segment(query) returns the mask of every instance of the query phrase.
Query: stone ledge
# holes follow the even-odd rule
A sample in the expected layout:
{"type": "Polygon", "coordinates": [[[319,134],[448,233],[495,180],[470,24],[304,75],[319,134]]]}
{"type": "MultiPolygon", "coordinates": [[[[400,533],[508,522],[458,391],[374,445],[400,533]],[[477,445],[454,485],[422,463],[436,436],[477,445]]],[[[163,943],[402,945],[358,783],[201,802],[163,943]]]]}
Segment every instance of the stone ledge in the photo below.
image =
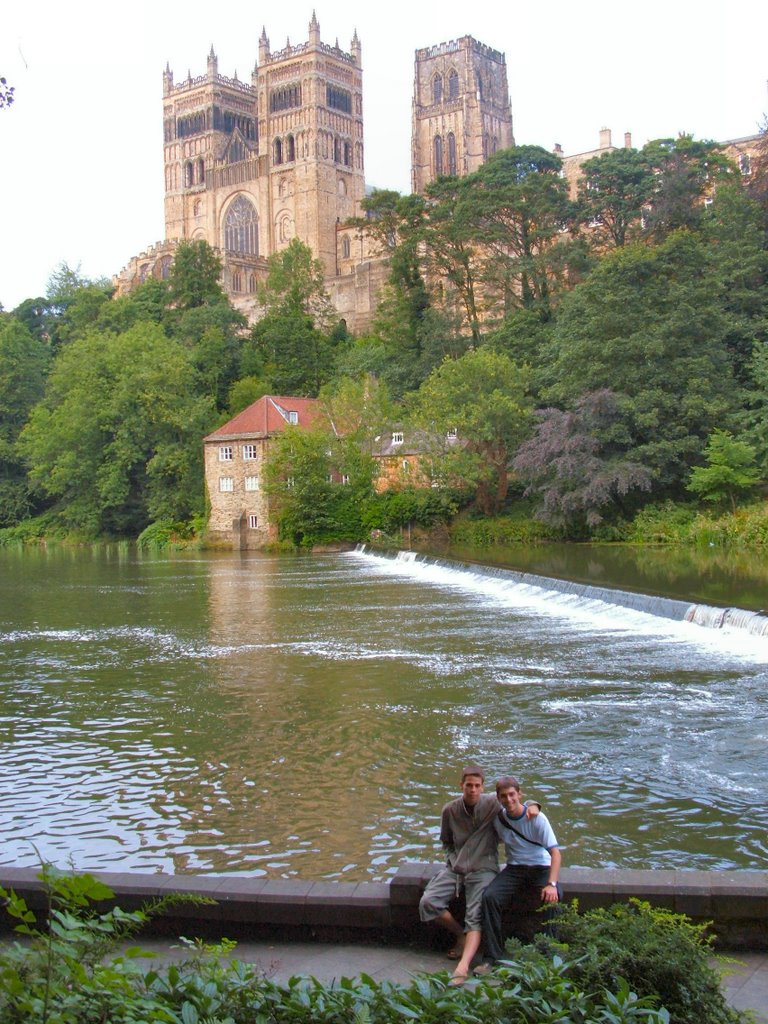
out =
{"type": "MultiPolygon", "coordinates": [[[[435,931],[418,922],[418,901],[430,878],[441,868],[440,863],[405,862],[388,883],[355,883],[268,879],[234,875],[180,875],[95,872],[96,876],[114,891],[116,904],[127,910],[136,909],[149,900],[176,892],[206,896],[216,902],[203,906],[179,904],[152,923],[150,931],[165,934],[185,934],[193,926],[196,934],[238,938],[276,935],[337,941],[344,939],[375,942],[430,941],[435,931]]],[[[768,871],[634,870],[570,868],[560,872],[566,898],[577,899],[581,910],[592,909],[635,898],[684,914],[696,921],[712,921],[719,946],[732,949],[768,949],[768,871]]],[[[45,911],[46,898],[36,869],[0,868],[0,886],[14,889],[38,915],[45,911]]],[[[11,930],[14,923],[7,915],[1,915],[0,930],[11,930]]]]}

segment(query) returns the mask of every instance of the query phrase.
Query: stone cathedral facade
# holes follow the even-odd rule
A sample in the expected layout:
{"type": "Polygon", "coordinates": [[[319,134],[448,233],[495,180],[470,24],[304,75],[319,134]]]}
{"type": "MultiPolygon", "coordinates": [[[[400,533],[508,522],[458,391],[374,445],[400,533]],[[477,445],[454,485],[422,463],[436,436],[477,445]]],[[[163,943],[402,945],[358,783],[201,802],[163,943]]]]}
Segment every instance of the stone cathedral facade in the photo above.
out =
{"type": "MultiPolygon", "coordinates": [[[[212,47],[205,74],[176,81],[169,66],[163,74],[164,188],[165,239],[131,260],[114,281],[120,295],[150,277],[167,277],[178,241],[204,239],[220,253],[224,266],[223,286],[236,306],[255,319],[258,315],[257,290],[267,271],[267,258],[298,237],[324,264],[327,290],[338,312],[353,332],[369,327],[387,271],[384,261],[369,251],[366,240],[346,223],[360,214],[365,190],[363,98],[361,44],[355,32],[348,52],[321,41],[320,25],[313,13],[307,42],[272,52],[265,29],[259,41],[257,60],[249,82],[222,75],[212,47]]],[[[440,174],[467,174],[498,149],[514,144],[504,55],[467,37],[416,52],[412,128],[412,175],[415,192],[440,174]]]]}

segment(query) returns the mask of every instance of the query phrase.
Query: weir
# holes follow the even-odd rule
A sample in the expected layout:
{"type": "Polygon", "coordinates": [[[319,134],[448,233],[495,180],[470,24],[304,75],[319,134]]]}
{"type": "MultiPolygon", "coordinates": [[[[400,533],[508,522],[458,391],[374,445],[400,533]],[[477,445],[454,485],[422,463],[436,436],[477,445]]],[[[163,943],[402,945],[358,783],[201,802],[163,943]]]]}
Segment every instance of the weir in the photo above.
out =
{"type": "Polygon", "coordinates": [[[380,550],[361,543],[356,547],[357,552],[408,563],[418,562],[472,575],[497,579],[525,587],[568,595],[588,601],[597,601],[676,621],[686,621],[708,628],[719,629],[725,627],[757,636],[768,636],[768,614],[736,608],[720,608],[659,596],[607,587],[599,587],[557,577],[549,577],[513,569],[466,562],[404,550],[392,551],[380,550]]]}

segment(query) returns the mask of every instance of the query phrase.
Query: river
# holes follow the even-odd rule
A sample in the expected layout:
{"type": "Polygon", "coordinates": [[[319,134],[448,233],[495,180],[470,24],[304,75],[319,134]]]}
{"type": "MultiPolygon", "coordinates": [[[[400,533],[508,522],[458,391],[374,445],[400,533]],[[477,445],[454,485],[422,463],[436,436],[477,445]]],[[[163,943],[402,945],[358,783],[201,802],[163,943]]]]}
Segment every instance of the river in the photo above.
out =
{"type": "Polygon", "coordinates": [[[456,793],[462,764],[480,762],[491,777],[513,771],[550,816],[569,866],[765,868],[768,849],[768,639],[733,629],[711,629],[605,603],[586,594],[564,594],[455,566],[378,557],[364,552],[300,556],[213,553],[160,557],[119,546],[80,550],[0,551],[0,865],[33,866],[40,858],[84,870],[244,873],[280,878],[386,880],[405,859],[439,859],[439,807],[456,793]]]}

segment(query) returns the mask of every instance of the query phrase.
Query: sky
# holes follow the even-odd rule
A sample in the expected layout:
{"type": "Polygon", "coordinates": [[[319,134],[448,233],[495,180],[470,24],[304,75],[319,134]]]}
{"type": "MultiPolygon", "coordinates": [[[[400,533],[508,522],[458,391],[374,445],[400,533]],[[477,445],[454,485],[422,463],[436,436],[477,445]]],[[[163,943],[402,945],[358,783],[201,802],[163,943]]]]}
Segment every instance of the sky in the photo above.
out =
{"type": "Polygon", "coordinates": [[[0,72],[16,90],[14,105],[0,111],[0,304],[9,311],[25,299],[44,294],[50,276],[63,261],[87,278],[112,277],[133,257],[163,238],[162,72],[168,62],[177,81],[205,73],[207,53],[213,45],[221,74],[249,81],[263,27],[274,51],[306,41],[313,8],[320,24],[322,41],[348,49],[356,29],[362,46],[367,185],[409,192],[411,105],[415,49],[469,35],[505,53],[516,143],[553,147],[558,142],[567,155],[597,148],[600,128],[609,127],[618,146],[629,131],[637,148],[650,139],[690,133],[699,138],[724,140],[756,134],[768,110],[768,4],[763,0],[648,0],[632,4],[624,0],[489,0],[477,6],[468,0],[413,0],[409,4],[340,0],[286,0],[281,4],[152,0],[13,0],[0,18],[0,72]]]}

